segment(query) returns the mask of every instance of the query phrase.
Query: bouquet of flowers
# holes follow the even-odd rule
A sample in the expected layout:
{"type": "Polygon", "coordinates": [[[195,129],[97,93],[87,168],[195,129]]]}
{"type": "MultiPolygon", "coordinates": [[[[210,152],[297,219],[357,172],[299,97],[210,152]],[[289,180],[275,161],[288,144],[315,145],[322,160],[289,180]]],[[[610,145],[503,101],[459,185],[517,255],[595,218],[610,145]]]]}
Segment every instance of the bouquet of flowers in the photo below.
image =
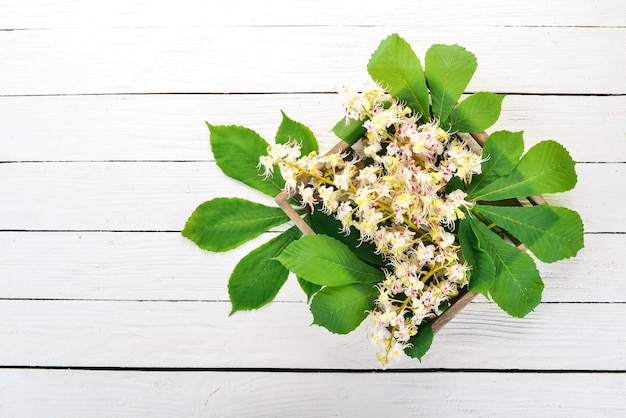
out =
{"type": "Polygon", "coordinates": [[[474,55],[458,45],[433,45],[427,50],[424,69],[408,43],[394,33],[382,42],[369,61],[368,71],[377,85],[362,91],[344,90],[344,116],[332,130],[342,141],[328,153],[320,154],[315,136],[308,128],[284,115],[273,145],[268,143],[252,130],[239,126],[209,126],[212,149],[218,166],[227,175],[277,199],[280,207],[272,207],[237,198],[217,198],[201,204],[188,219],[182,234],[208,251],[227,251],[287,221],[296,224],[242,258],[231,275],[228,286],[233,311],[259,308],[273,299],[293,271],[309,302],[314,323],[340,334],[351,332],[369,316],[369,336],[379,347],[377,358],[383,367],[403,354],[420,359],[430,347],[434,324],[464,296],[479,293],[494,301],[511,316],[523,317],[540,303],[543,283],[533,259],[526,250],[545,263],[574,256],[583,246],[583,225],[579,214],[566,208],[545,205],[539,194],[565,192],[576,185],[575,163],[563,145],[551,140],[541,141],[524,153],[522,132],[496,131],[488,137],[482,132],[498,121],[503,95],[477,91],[459,102],[477,66],[474,55]]]}

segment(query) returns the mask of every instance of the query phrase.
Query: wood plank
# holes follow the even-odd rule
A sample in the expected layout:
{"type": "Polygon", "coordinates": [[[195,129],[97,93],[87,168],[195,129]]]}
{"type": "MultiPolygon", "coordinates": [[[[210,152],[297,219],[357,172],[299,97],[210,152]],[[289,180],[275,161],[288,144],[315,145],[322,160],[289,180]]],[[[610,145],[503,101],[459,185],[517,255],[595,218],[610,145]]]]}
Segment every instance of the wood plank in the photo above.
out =
{"type": "MultiPolygon", "coordinates": [[[[261,237],[235,250],[224,253],[211,253],[200,250],[177,233],[113,233],[65,232],[46,233],[28,232],[2,232],[0,237],[0,295],[6,299],[87,299],[110,300],[185,300],[228,301],[227,281],[238,260],[270,236],[261,237]]],[[[552,264],[537,263],[545,284],[543,302],[626,302],[626,260],[614,257],[626,246],[626,234],[586,235],[586,246],[576,258],[552,264]]],[[[286,283],[276,300],[302,302],[306,300],[293,277],[286,283]]],[[[476,302],[485,302],[481,297],[476,302]]]]}
{"type": "MultiPolygon", "coordinates": [[[[274,206],[273,199],[223,175],[214,162],[146,162],[142,163],[124,162],[60,162],[56,163],[28,163],[0,164],[3,198],[0,202],[0,229],[9,230],[114,230],[180,231],[191,213],[200,203],[215,197],[244,197],[274,206]]],[[[579,211],[586,226],[586,232],[626,232],[626,212],[622,210],[624,195],[614,193],[613,182],[596,179],[623,178],[626,164],[609,163],[605,164],[577,164],[579,181],[574,191],[547,197],[551,204],[559,204],[579,211]]]]}
{"type": "Polygon", "coordinates": [[[9,164],[1,165],[0,170],[5,194],[0,212],[7,215],[3,224],[4,229],[39,229],[156,230],[182,230],[189,215],[202,202],[218,196],[229,197],[243,196],[273,206],[273,199],[223,175],[215,163],[129,163],[55,163],[9,164]]]}
{"type": "Polygon", "coordinates": [[[4,0],[3,13],[0,17],[0,28],[5,29],[85,27],[90,28],[98,27],[233,26],[330,25],[334,26],[395,24],[402,25],[438,26],[442,25],[461,26],[470,22],[475,26],[487,25],[596,26],[622,26],[626,17],[620,1],[606,0],[598,1],[566,0],[510,2],[505,4],[495,0],[475,0],[470,8],[461,0],[446,1],[444,7],[440,1],[424,0],[418,3],[407,2],[400,7],[385,8],[382,21],[380,3],[372,0],[322,1],[302,1],[295,4],[287,0],[274,0],[269,4],[252,0],[239,0],[235,1],[215,0],[208,2],[200,0],[162,1],[110,1],[105,4],[94,4],[88,1],[50,0],[4,0]],[[445,6],[445,19],[440,13],[445,6]]]}
{"type": "MultiPolygon", "coordinates": [[[[212,253],[201,250],[178,233],[64,233],[42,233],[6,232],[0,234],[0,274],[5,280],[0,281],[0,294],[2,298],[47,299],[147,300],[177,301],[181,300],[208,301],[222,301],[229,300],[227,288],[228,279],[237,262],[247,253],[276,234],[269,233],[249,242],[235,250],[224,253],[212,253]]],[[[287,281],[276,300],[306,302],[306,297],[294,279],[287,281]]]]}
{"type": "Polygon", "coordinates": [[[0,164],[0,308],[0,416],[343,416],[390,415],[617,416],[626,415],[626,296],[622,258],[626,227],[620,190],[612,179],[623,177],[624,165],[626,8],[617,0],[496,2],[491,0],[436,2],[427,0],[389,9],[381,20],[380,1],[304,2],[236,0],[114,1],[98,4],[84,0],[6,0],[0,15],[0,161],[62,161],[66,162],[0,164]],[[332,102],[337,85],[366,81],[365,64],[379,40],[397,30],[414,45],[420,57],[433,42],[460,43],[476,53],[481,66],[468,91],[487,90],[522,94],[506,100],[501,127],[526,130],[529,144],[548,136],[567,144],[577,160],[595,164],[579,164],[580,185],[573,192],[548,199],[579,210],[588,226],[587,247],[577,259],[541,268],[547,280],[546,301],[524,320],[509,318],[492,303],[479,298],[438,335],[423,363],[406,359],[393,367],[415,369],[413,373],[368,373],[377,367],[364,327],[344,337],[310,325],[310,314],[293,280],[267,309],[229,315],[225,283],[237,257],[272,235],[267,234],[240,250],[218,255],[201,252],[177,233],[196,204],[216,196],[256,196],[249,189],[224,178],[211,160],[204,119],[249,125],[272,138],[281,108],[324,133],[336,118],[332,102]],[[45,370],[66,366],[106,367],[111,370],[45,370]],[[164,371],[169,367],[216,368],[212,371],[164,371]],[[219,94],[161,95],[170,92],[219,94]],[[123,370],[148,367],[161,371],[123,370]]]}
{"type": "Polygon", "coordinates": [[[249,27],[137,28],[0,31],[0,80],[0,95],[197,92],[328,92],[343,84],[358,84],[370,80],[365,68],[370,55],[390,32],[398,31],[412,44],[418,56],[423,57],[427,47],[434,43],[459,43],[475,53],[481,64],[467,91],[542,93],[619,94],[626,93],[626,78],[622,77],[626,61],[626,28],[569,27],[461,26],[453,28],[438,25],[421,31],[413,25],[403,27],[369,26],[339,27],[331,26],[297,27],[249,27]]]}
{"type": "Polygon", "coordinates": [[[164,372],[49,370],[0,370],[0,412],[3,416],[90,417],[204,416],[237,417],[400,416],[435,416],[439,417],[478,416],[495,416],[520,417],[524,416],[577,417],[620,416],[626,414],[626,374],[538,373],[452,373],[440,372],[355,374],[333,373],[292,373],[164,372]]]}
{"type": "MultiPolygon", "coordinates": [[[[311,316],[305,303],[273,303],[259,311],[239,312],[229,317],[230,304],[226,303],[172,302],[54,301],[20,301],[2,300],[0,304],[0,358],[3,365],[78,367],[184,367],[358,369],[379,368],[374,355],[376,348],[369,342],[364,324],[348,335],[336,335],[311,324],[311,316]]],[[[399,368],[577,370],[626,370],[626,303],[591,304],[542,304],[524,319],[510,318],[493,303],[472,303],[437,334],[431,350],[421,361],[406,358],[392,366],[399,368]]]]}
{"type": "MultiPolygon", "coordinates": [[[[0,151],[0,161],[83,160],[193,160],[210,159],[209,133],[204,120],[217,124],[239,124],[253,128],[271,143],[281,119],[280,110],[284,110],[289,116],[310,126],[317,136],[323,150],[330,149],[338,140],[329,130],[341,118],[340,97],[334,94],[282,94],[276,95],[133,95],[109,96],[0,97],[0,136],[4,140],[0,151]],[[241,113],[242,108],[249,109],[244,117],[241,113]]],[[[504,99],[501,119],[490,131],[505,129],[513,131],[523,130],[527,147],[548,138],[557,140],[565,145],[577,161],[596,162],[623,162],[626,154],[626,141],[622,140],[626,134],[626,96],[541,96],[509,95],[504,99]],[[588,130],[580,127],[593,127],[594,139],[589,141],[588,130]]]]}

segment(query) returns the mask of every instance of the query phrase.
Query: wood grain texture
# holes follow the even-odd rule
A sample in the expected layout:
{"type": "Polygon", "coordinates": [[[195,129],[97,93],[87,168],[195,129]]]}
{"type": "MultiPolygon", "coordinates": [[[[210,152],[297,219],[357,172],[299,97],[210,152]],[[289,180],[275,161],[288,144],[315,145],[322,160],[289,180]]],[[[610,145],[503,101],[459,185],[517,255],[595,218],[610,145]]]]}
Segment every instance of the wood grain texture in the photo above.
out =
{"type": "MultiPolygon", "coordinates": [[[[273,235],[269,234],[252,241],[235,250],[224,253],[212,253],[201,250],[176,232],[166,233],[33,232],[1,232],[0,237],[0,292],[1,298],[18,299],[148,300],[175,301],[183,300],[212,301],[228,301],[227,286],[228,278],[239,259],[273,235]]],[[[621,254],[626,246],[626,234],[594,234],[585,236],[586,246],[575,258],[551,264],[537,263],[546,286],[543,295],[544,302],[626,302],[626,262],[615,254],[621,254]]],[[[277,300],[305,302],[304,295],[292,277],[279,293],[277,300]]],[[[485,302],[481,296],[476,302],[485,302]]]]}
{"type": "MultiPolygon", "coordinates": [[[[2,300],[0,304],[0,338],[5,342],[0,348],[0,357],[5,365],[77,367],[167,367],[361,369],[380,368],[374,356],[376,347],[369,342],[365,323],[350,334],[336,335],[312,324],[312,317],[305,303],[273,303],[258,311],[239,312],[229,317],[230,304],[225,302],[155,302],[2,300]]],[[[438,333],[428,354],[419,362],[415,359],[402,359],[392,368],[573,370],[626,370],[626,320],[623,303],[582,304],[570,303],[542,304],[524,319],[510,318],[493,303],[472,303],[438,333]]]]}
{"type": "Polygon", "coordinates": [[[367,409],[367,416],[386,416],[392,411],[401,411],[407,416],[435,416],[440,417],[485,416],[527,417],[532,416],[571,417],[615,417],[626,414],[625,394],[626,378],[625,374],[597,374],[591,383],[589,374],[571,373],[525,374],[423,372],[410,374],[382,373],[374,374],[296,373],[158,372],[47,370],[0,370],[0,392],[5,394],[0,410],[2,416],[95,417],[123,416],[127,417],[194,416],[237,417],[286,417],[353,416],[356,411],[367,409]],[[381,388],[386,388],[389,393],[381,393],[381,388]]]}
{"type": "Polygon", "coordinates": [[[610,0],[591,1],[577,0],[554,0],[550,1],[532,0],[505,3],[495,0],[475,0],[469,8],[466,2],[459,0],[445,1],[445,17],[439,12],[441,1],[425,0],[418,3],[408,2],[399,7],[385,7],[382,20],[380,2],[372,0],[348,0],[340,2],[329,0],[306,0],[295,3],[287,0],[276,0],[269,2],[261,2],[253,0],[239,0],[235,2],[224,0],[183,0],[175,2],[167,2],[155,0],[137,0],[133,1],[113,0],[103,4],[94,4],[88,1],[52,0],[5,0],[3,4],[3,13],[0,17],[0,29],[52,28],[136,27],[245,26],[315,26],[324,25],[341,26],[394,24],[401,25],[439,26],[443,25],[462,26],[470,22],[474,25],[511,26],[623,26],[626,13],[620,1],[610,0]]]}
{"type": "Polygon", "coordinates": [[[626,237],[623,187],[619,184],[626,168],[626,26],[626,7],[618,0],[424,1],[388,6],[376,1],[123,0],[98,3],[85,0],[5,0],[0,15],[0,345],[0,416],[25,416],[244,416],[622,416],[626,414],[626,261],[622,255],[626,237]],[[547,137],[563,143],[578,162],[579,183],[575,190],[547,199],[580,211],[586,226],[586,245],[577,258],[550,265],[538,264],[546,283],[543,303],[525,319],[514,319],[480,296],[438,334],[423,363],[405,358],[388,373],[369,373],[378,367],[364,327],[343,337],[315,326],[296,280],[289,280],[275,302],[265,309],[228,316],[227,278],[240,257],[275,233],[270,232],[234,251],[217,255],[201,251],[178,233],[197,204],[217,196],[239,196],[273,205],[273,200],[224,177],[213,162],[205,123],[247,125],[271,141],[281,118],[279,110],[312,127],[326,150],[337,141],[327,131],[339,118],[338,86],[366,82],[366,62],[382,38],[397,31],[411,43],[420,58],[431,43],[459,43],[478,55],[479,68],[468,90],[506,92],[501,119],[493,129],[524,130],[527,147],[547,137]],[[69,366],[110,368],[106,370],[61,370],[69,366]]]}
{"type": "MultiPolygon", "coordinates": [[[[60,162],[52,163],[0,164],[0,178],[2,178],[3,198],[0,202],[0,229],[11,230],[103,230],[126,231],[180,231],[191,213],[199,204],[212,198],[243,196],[275,207],[273,199],[225,176],[214,162],[191,162],[187,163],[165,162],[60,162]]],[[[546,197],[551,204],[561,205],[579,211],[588,232],[626,232],[626,212],[622,211],[623,195],[613,196],[614,184],[600,179],[624,177],[625,164],[608,163],[604,164],[577,164],[579,181],[575,189],[566,193],[546,197]],[[600,211],[604,216],[598,217],[600,211]]]]}
{"type": "Polygon", "coordinates": [[[329,92],[343,84],[358,85],[369,80],[365,65],[381,40],[396,30],[412,45],[418,56],[423,57],[427,48],[434,43],[460,43],[478,57],[479,67],[467,91],[484,91],[529,93],[626,94],[626,79],[622,76],[626,63],[626,28],[570,27],[516,27],[471,26],[450,28],[435,26],[423,31],[410,26],[337,27],[333,26],[289,27],[262,26],[258,27],[131,28],[0,31],[0,79],[5,80],[0,87],[0,95],[12,95],[199,92],[203,93],[278,92],[329,92]]]}
{"type": "MultiPolygon", "coordinates": [[[[235,124],[248,126],[272,143],[281,119],[280,109],[292,118],[310,126],[317,137],[322,151],[330,149],[338,140],[329,130],[341,117],[341,98],[335,94],[272,94],[268,95],[146,95],[88,96],[0,97],[0,137],[4,138],[0,151],[0,161],[53,161],[162,160],[166,161],[211,159],[208,130],[204,121],[214,124],[235,124]]],[[[527,148],[544,139],[556,139],[569,150],[576,161],[595,162],[624,162],[626,158],[626,96],[532,96],[508,95],[504,100],[500,119],[489,131],[501,130],[523,131],[527,148]]]]}

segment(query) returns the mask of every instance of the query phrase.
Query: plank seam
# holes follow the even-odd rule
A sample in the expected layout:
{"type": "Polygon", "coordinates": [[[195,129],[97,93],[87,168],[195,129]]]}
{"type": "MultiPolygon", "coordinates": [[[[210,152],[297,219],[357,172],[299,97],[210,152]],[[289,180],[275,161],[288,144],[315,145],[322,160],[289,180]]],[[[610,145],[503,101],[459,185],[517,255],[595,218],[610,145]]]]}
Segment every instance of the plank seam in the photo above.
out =
{"type": "MultiPolygon", "coordinates": [[[[39,97],[69,97],[92,96],[146,96],[169,95],[213,95],[217,96],[226,95],[309,95],[335,95],[339,93],[335,91],[285,91],[281,92],[122,92],[107,92],[75,93],[53,93],[31,94],[0,94],[0,98],[39,97]]],[[[541,96],[548,97],[552,96],[557,97],[617,97],[626,96],[626,93],[566,93],[518,92],[506,92],[494,92],[492,93],[510,96],[541,96]]],[[[463,92],[467,95],[477,93],[473,91],[463,92]]]]}
{"type": "MultiPolygon", "coordinates": [[[[252,29],[259,28],[357,28],[382,28],[389,27],[389,25],[371,24],[345,24],[341,25],[333,24],[294,24],[290,25],[278,24],[260,24],[256,25],[226,25],[212,26],[216,28],[248,28],[252,29]]],[[[546,25],[498,24],[485,24],[480,27],[499,28],[563,28],[586,29],[624,29],[626,26],[622,25],[546,25]]],[[[202,28],[202,26],[195,25],[187,26],[174,25],[170,26],[140,25],[136,26],[110,26],[96,27],[100,30],[116,30],[120,29],[124,30],[133,29],[141,30],[146,29],[162,29],[183,28],[187,29],[202,28]]],[[[60,26],[56,27],[32,27],[0,28],[0,32],[23,31],[42,31],[57,30],[61,31],[70,30],[79,30],[84,28],[80,26],[60,26]]]]}
{"type": "MultiPolygon", "coordinates": [[[[181,233],[181,230],[116,230],[94,229],[0,229],[0,233],[156,233],[154,234],[163,233],[181,233]]],[[[622,235],[626,234],[626,231],[585,231],[583,235],[622,235]]],[[[270,230],[265,233],[282,233],[282,231],[278,231],[270,230]]]]}
{"type": "MultiPolygon", "coordinates": [[[[59,302],[126,302],[149,303],[231,303],[231,300],[219,299],[123,299],[101,298],[28,298],[22,297],[10,298],[2,297],[0,302],[7,301],[27,301],[38,302],[42,301],[59,302]]],[[[556,305],[560,304],[567,305],[626,305],[626,301],[542,301],[541,305],[556,305]]],[[[284,304],[302,304],[307,302],[295,300],[276,300],[271,303],[284,304]]],[[[476,300],[471,302],[477,304],[495,304],[495,302],[484,300],[476,300]]]]}
{"type": "MultiPolygon", "coordinates": [[[[158,159],[136,160],[114,159],[108,160],[3,160],[5,161],[0,160],[0,164],[28,164],[51,163],[49,164],[58,163],[66,164],[81,163],[160,163],[215,163],[215,160],[209,159],[197,159],[175,160],[162,160],[158,159]]],[[[624,161],[576,161],[577,164],[626,164],[626,160],[624,161]]]]}
{"type": "Polygon", "coordinates": [[[340,369],[322,368],[318,369],[312,368],[257,368],[245,367],[241,368],[227,367],[137,367],[87,366],[44,366],[22,365],[0,365],[0,370],[16,369],[23,370],[53,370],[76,371],[106,371],[151,372],[189,372],[193,373],[202,372],[258,373],[291,373],[314,374],[326,373],[363,374],[396,374],[419,373],[482,373],[505,374],[595,374],[599,373],[610,374],[626,374],[626,369],[605,370],[599,369],[502,369],[468,368],[451,369],[439,368],[421,368],[393,369],[340,369]]]}

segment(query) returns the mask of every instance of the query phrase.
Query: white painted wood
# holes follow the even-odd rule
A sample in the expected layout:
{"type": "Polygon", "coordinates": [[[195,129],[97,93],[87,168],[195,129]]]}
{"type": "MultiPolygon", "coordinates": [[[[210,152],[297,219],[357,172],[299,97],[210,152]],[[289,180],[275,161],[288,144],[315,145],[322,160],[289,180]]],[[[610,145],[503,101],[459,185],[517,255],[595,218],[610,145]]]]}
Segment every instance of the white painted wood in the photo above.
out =
{"type": "Polygon", "coordinates": [[[427,372],[403,374],[389,373],[370,374],[292,373],[159,372],[46,370],[0,370],[0,413],[4,416],[37,417],[108,417],[113,416],[136,417],[170,416],[252,417],[388,416],[396,411],[406,416],[435,416],[439,417],[486,416],[526,417],[531,416],[572,417],[616,417],[626,414],[626,378],[625,374],[537,373],[461,373],[427,372]]]}
{"type": "MultiPolygon", "coordinates": [[[[233,268],[243,256],[266,240],[269,234],[254,240],[235,250],[224,253],[212,253],[201,250],[177,233],[105,233],[71,232],[39,233],[35,232],[1,232],[0,238],[0,295],[4,298],[128,300],[153,300],[172,301],[185,300],[228,301],[227,282],[233,268]]],[[[626,246],[626,235],[618,234],[586,235],[586,246],[575,258],[551,264],[537,263],[545,283],[543,302],[626,302],[626,260],[617,256],[626,246]]],[[[306,301],[304,295],[292,277],[277,297],[281,301],[306,301]]],[[[484,302],[481,297],[475,302],[484,302]]]]}
{"type": "MultiPolygon", "coordinates": [[[[0,234],[0,277],[7,279],[0,281],[0,294],[4,298],[149,300],[177,301],[182,300],[223,301],[229,300],[227,288],[228,279],[237,262],[247,253],[275,235],[267,234],[247,243],[235,250],[224,253],[212,253],[201,250],[179,233],[60,233],[6,232],[0,234]]],[[[306,297],[293,278],[286,283],[276,300],[306,302],[306,297]]]]}
{"type": "MultiPolygon", "coordinates": [[[[626,66],[626,28],[571,27],[463,26],[434,26],[433,27],[395,26],[232,27],[75,29],[0,31],[0,80],[0,95],[198,92],[327,92],[343,84],[357,84],[369,80],[366,70],[367,61],[382,39],[397,30],[414,48],[419,57],[423,57],[428,46],[434,43],[458,43],[475,53],[479,61],[479,68],[468,89],[503,92],[546,93],[602,93],[623,94],[626,90],[623,70],[626,66]]],[[[430,12],[440,16],[438,9],[430,12]]]]}
{"type": "MultiPolygon", "coordinates": [[[[212,198],[242,196],[273,206],[273,199],[225,176],[214,162],[192,162],[188,163],[166,162],[67,162],[52,163],[0,164],[0,178],[4,196],[0,203],[0,229],[19,230],[158,230],[181,231],[191,212],[201,203],[212,198]]],[[[579,181],[574,191],[547,197],[551,204],[560,204],[580,212],[588,232],[626,232],[626,212],[621,210],[624,194],[615,194],[615,183],[599,179],[623,178],[626,164],[609,163],[605,164],[577,164],[579,181]]]]}
{"type": "MultiPolygon", "coordinates": [[[[313,320],[306,304],[275,302],[258,311],[238,312],[229,317],[230,304],[225,302],[174,302],[66,301],[2,300],[0,304],[0,357],[5,365],[80,367],[102,366],[113,367],[213,367],[243,368],[250,367],[345,369],[379,368],[374,354],[377,348],[368,340],[365,323],[350,334],[337,336],[318,326],[309,326],[313,320]]],[[[575,370],[624,370],[626,366],[626,317],[623,303],[584,304],[543,304],[523,319],[509,317],[493,303],[472,303],[438,333],[428,354],[419,362],[415,359],[403,359],[393,366],[399,368],[575,370]]]]}
{"type": "Polygon", "coordinates": [[[171,2],[152,0],[114,0],[99,4],[87,1],[49,0],[4,0],[3,13],[0,17],[0,28],[7,29],[79,27],[84,28],[102,27],[221,26],[245,26],[330,25],[334,26],[355,25],[411,25],[415,24],[433,26],[452,25],[536,26],[623,26],[626,14],[620,1],[612,0],[595,1],[537,0],[504,3],[496,0],[474,0],[470,7],[462,0],[406,2],[400,7],[381,7],[380,2],[371,0],[350,0],[339,2],[324,0],[294,2],[286,0],[261,1],[247,0],[230,1],[220,0],[186,0],[171,2]]]}
{"type": "MultiPolygon", "coordinates": [[[[272,95],[138,95],[102,96],[0,97],[0,137],[4,138],[0,152],[0,161],[83,160],[201,160],[212,158],[209,142],[209,133],[205,123],[244,125],[254,129],[271,142],[280,123],[282,109],[291,117],[311,127],[318,138],[322,150],[328,150],[338,139],[329,131],[341,117],[341,98],[334,94],[272,95]]],[[[564,144],[577,161],[610,162],[622,162],[626,160],[626,96],[529,96],[509,95],[504,100],[500,120],[489,132],[501,129],[524,132],[526,145],[530,146],[543,139],[554,139],[564,144]]]]}
{"type": "Polygon", "coordinates": [[[50,161],[45,163],[0,163],[0,280],[0,415],[5,416],[461,416],[620,416],[625,414],[626,327],[623,249],[626,229],[623,195],[625,127],[626,9],[618,0],[495,1],[422,1],[390,6],[374,1],[133,0],[96,3],[84,0],[4,0],[0,18],[0,161],[50,161]],[[335,141],[326,133],[338,116],[334,89],[368,80],[364,65],[381,39],[395,30],[407,39],[421,58],[430,43],[460,43],[478,55],[479,69],[468,91],[482,90],[517,93],[506,98],[499,128],[525,130],[528,146],[548,136],[565,144],[579,162],[579,185],[574,191],[548,199],[580,211],[587,226],[586,246],[578,258],[540,268],[546,280],[545,302],[525,319],[511,319],[490,302],[478,298],[438,335],[423,363],[407,359],[394,366],[428,370],[404,374],[352,374],[341,370],[378,368],[363,328],[343,337],[310,325],[311,316],[293,279],[267,309],[228,316],[226,281],[237,259],[269,234],[236,251],[218,255],[201,252],[177,233],[196,204],[217,196],[243,196],[257,201],[261,196],[223,177],[211,159],[204,120],[251,126],[271,140],[279,121],[279,109],[312,126],[328,147],[335,141]],[[115,370],[120,367],[228,367],[216,372],[115,370]],[[108,366],[112,371],[10,369],[14,366],[108,366]],[[325,373],[271,373],[261,368],[327,368],[325,373]],[[207,95],[141,95],[172,92],[219,93],[207,95]],[[465,373],[458,369],[480,369],[486,372],[465,373]]]}
{"type": "Polygon", "coordinates": [[[5,199],[0,201],[1,225],[3,229],[23,229],[46,230],[50,229],[141,230],[182,230],[189,215],[202,202],[218,196],[229,197],[243,196],[270,205],[275,205],[273,199],[223,175],[214,162],[189,163],[87,163],[54,163],[10,164],[0,165],[0,174],[5,199]]]}

